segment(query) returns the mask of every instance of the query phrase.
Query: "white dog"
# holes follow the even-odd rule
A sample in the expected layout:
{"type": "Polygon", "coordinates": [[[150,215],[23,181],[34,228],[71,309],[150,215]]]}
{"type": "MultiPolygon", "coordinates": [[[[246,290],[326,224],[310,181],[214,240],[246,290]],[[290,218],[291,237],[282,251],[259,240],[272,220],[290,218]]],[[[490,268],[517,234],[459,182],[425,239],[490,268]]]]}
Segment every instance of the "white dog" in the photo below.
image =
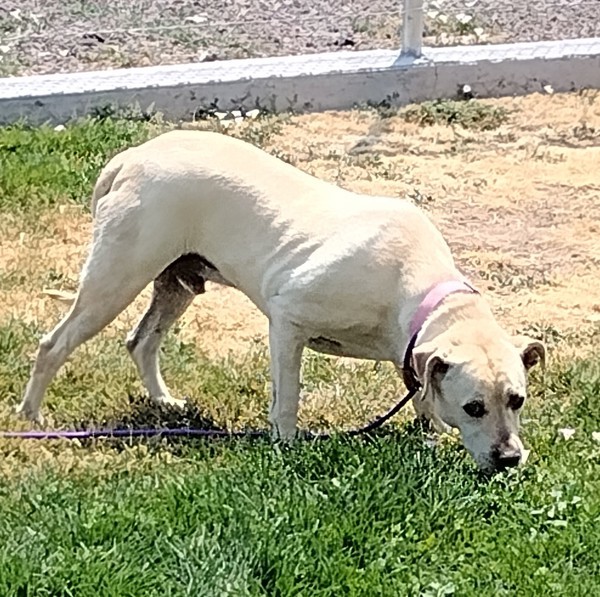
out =
{"type": "Polygon", "coordinates": [[[300,387],[301,355],[306,346],[321,352],[364,359],[392,361],[400,371],[408,344],[413,339],[408,358],[423,388],[414,401],[417,413],[460,430],[465,446],[483,469],[499,469],[520,464],[523,447],[518,434],[519,413],[526,397],[526,370],[546,357],[543,344],[526,338],[511,338],[499,327],[483,297],[462,281],[445,240],[423,212],[405,200],[355,194],[315,178],[249,144],[226,136],[207,132],[173,131],[116,155],[100,174],[93,196],[94,233],[90,253],[81,274],[78,293],[69,313],[40,343],[37,358],[19,411],[29,418],[41,422],[40,407],[47,386],[73,350],[101,330],[126,308],[147,284],[154,279],[154,293],[148,309],[126,343],[152,400],[162,404],[180,404],[168,392],[159,369],[158,352],[162,337],[209,280],[240,289],[268,317],[272,384],[271,422],[276,436],[287,440],[296,434],[300,387]]]}

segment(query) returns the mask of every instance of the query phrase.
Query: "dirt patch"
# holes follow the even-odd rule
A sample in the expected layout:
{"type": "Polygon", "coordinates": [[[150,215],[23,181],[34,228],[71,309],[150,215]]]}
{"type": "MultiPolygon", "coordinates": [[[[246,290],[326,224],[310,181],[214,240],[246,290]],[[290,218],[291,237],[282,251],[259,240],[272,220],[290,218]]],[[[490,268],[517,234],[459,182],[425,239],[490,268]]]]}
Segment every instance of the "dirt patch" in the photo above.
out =
{"type": "MultiPolygon", "coordinates": [[[[0,7],[0,75],[51,73],[251,57],[299,54],[340,50],[360,50],[376,48],[398,48],[400,44],[401,4],[396,0],[314,0],[309,3],[294,0],[266,3],[261,0],[228,0],[217,3],[204,0],[114,0],[110,2],[103,0],[7,0],[0,7]]],[[[597,3],[586,1],[577,3],[536,0],[529,2],[485,0],[466,3],[462,0],[438,0],[425,3],[425,43],[429,45],[563,39],[600,36],[597,3]]]]}
{"type": "MultiPolygon", "coordinates": [[[[600,130],[600,103],[592,93],[554,96],[532,96],[493,102],[510,110],[509,122],[495,131],[472,132],[456,127],[418,127],[397,116],[383,120],[376,111],[335,112],[294,117],[269,142],[269,148],[291,157],[298,167],[351,189],[373,195],[408,196],[424,207],[445,234],[462,268],[487,296],[503,324],[513,329],[551,329],[565,334],[589,329],[600,322],[600,169],[600,144],[591,133],[600,130]]],[[[44,286],[74,288],[91,229],[87,216],[75,208],[49,215],[41,231],[31,233],[6,225],[0,244],[0,262],[6,264],[0,289],[0,318],[13,316],[37,322],[47,330],[65,308],[39,293],[44,286]]],[[[254,343],[266,341],[267,321],[239,292],[209,284],[207,294],[197,298],[181,322],[182,334],[210,354],[245,353],[254,343]]],[[[109,330],[120,335],[133,325],[148,298],[148,289],[109,330]]]]}

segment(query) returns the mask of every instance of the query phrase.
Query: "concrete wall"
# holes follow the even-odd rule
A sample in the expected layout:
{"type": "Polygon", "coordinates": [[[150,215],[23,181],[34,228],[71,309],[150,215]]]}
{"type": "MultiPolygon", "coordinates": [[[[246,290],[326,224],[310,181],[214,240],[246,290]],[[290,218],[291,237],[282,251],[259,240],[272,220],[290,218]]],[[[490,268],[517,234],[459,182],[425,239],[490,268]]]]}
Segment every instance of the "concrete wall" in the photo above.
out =
{"type": "Polygon", "coordinates": [[[144,110],[151,109],[161,112],[169,119],[192,119],[198,111],[215,106],[222,110],[262,107],[274,111],[315,111],[350,108],[358,104],[386,100],[396,106],[430,99],[455,97],[464,84],[469,84],[477,97],[491,97],[524,94],[542,90],[548,84],[557,92],[585,88],[600,88],[600,38],[560,41],[439,48],[424,48],[420,58],[399,57],[399,52],[383,50],[356,52],[342,52],[278,58],[235,60],[218,62],[0,79],[0,123],[9,123],[24,118],[33,124],[47,122],[59,123],[111,106],[120,108],[136,105],[144,110]]]}

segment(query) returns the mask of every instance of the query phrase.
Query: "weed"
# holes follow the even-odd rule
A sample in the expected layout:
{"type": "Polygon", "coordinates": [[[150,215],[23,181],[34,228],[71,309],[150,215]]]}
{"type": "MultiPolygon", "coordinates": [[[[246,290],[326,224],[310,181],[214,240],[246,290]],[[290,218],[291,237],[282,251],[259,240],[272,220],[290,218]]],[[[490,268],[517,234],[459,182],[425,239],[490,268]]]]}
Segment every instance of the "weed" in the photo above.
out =
{"type": "Polygon", "coordinates": [[[23,66],[19,61],[17,53],[13,51],[6,52],[0,52],[0,77],[10,77],[15,76],[18,72],[23,66]]]}
{"type": "Polygon", "coordinates": [[[426,208],[432,206],[434,202],[434,197],[429,194],[423,194],[419,189],[415,188],[412,192],[408,194],[408,198],[416,205],[422,208],[426,208]]]}
{"type": "Polygon", "coordinates": [[[186,129],[214,131],[234,137],[250,143],[273,153],[285,161],[294,162],[293,156],[285,155],[275,148],[269,147],[271,141],[280,134],[284,125],[288,123],[291,117],[291,113],[273,114],[266,110],[260,110],[259,114],[252,117],[247,117],[247,111],[242,109],[228,112],[225,118],[218,117],[219,109],[216,105],[207,109],[198,111],[193,123],[181,125],[186,129]]]}
{"type": "Polygon", "coordinates": [[[497,128],[507,121],[509,113],[505,108],[489,104],[476,100],[435,100],[426,102],[404,109],[400,115],[407,121],[426,126],[437,125],[457,125],[466,129],[485,130],[491,130],[497,128]]]}
{"type": "Polygon", "coordinates": [[[270,154],[287,163],[293,165],[297,165],[297,158],[292,155],[286,152],[284,152],[276,148],[272,148],[268,150],[270,154]]]}
{"type": "Polygon", "coordinates": [[[567,340],[568,336],[565,332],[559,329],[551,323],[547,322],[537,322],[535,323],[531,323],[521,329],[520,333],[542,341],[550,348],[554,348],[567,340]]]}
{"type": "Polygon", "coordinates": [[[489,261],[484,264],[476,257],[472,264],[481,267],[478,272],[479,278],[489,283],[491,287],[495,287],[503,289],[508,289],[515,292],[523,289],[531,290],[542,285],[552,285],[552,281],[549,276],[547,270],[543,267],[531,267],[526,269],[520,266],[514,264],[509,261],[489,261]]]}
{"type": "Polygon", "coordinates": [[[400,95],[397,91],[387,96],[382,100],[378,102],[374,102],[370,101],[365,104],[357,106],[357,109],[360,109],[370,111],[375,111],[381,119],[385,119],[393,117],[397,115],[399,110],[398,105],[400,95]]]}
{"type": "Polygon", "coordinates": [[[109,119],[113,121],[144,122],[161,122],[161,116],[155,111],[154,104],[143,110],[140,105],[136,104],[125,107],[112,104],[106,104],[106,105],[93,108],[90,112],[90,117],[94,120],[102,121],[109,119]]]}
{"type": "MultiPolygon", "coordinates": [[[[377,153],[368,149],[361,149],[360,151],[349,153],[341,153],[334,150],[329,152],[325,157],[325,159],[336,163],[337,169],[335,179],[339,182],[347,180],[350,178],[356,178],[356,170],[360,170],[360,177],[369,180],[376,178],[387,180],[399,180],[403,175],[401,166],[385,160],[377,153]]],[[[315,159],[314,155],[309,155],[307,161],[315,159]]]]}
{"type": "MultiPolygon", "coordinates": [[[[157,134],[174,127],[163,122],[151,107],[145,110],[135,107],[125,110],[108,105],[96,111],[95,116],[56,128],[46,125],[35,129],[23,123],[0,128],[0,212],[35,215],[42,210],[67,201],[87,206],[92,189],[98,174],[109,158],[123,149],[139,144],[157,134]]],[[[216,118],[209,118],[187,127],[218,131],[241,139],[261,147],[267,146],[289,119],[289,115],[273,115],[265,114],[254,120],[248,119],[238,125],[227,127],[216,118]]],[[[292,161],[293,156],[277,155],[292,161]]]]}
{"type": "Polygon", "coordinates": [[[587,122],[590,117],[590,112],[595,105],[600,95],[600,92],[596,89],[582,89],[577,92],[582,104],[582,114],[580,120],[580,127],[585,130],[589,129],[587,122]]]}
{"type": "Polygon", "coordinates": [[[483,25],[475,15],[462,12],[448,12],[444,9],[442,0],[433,0],[429,6],[429,10],[425,13],[424,28],[424,34],[426,37],[433,36],[436,38],[436,45],[443,43],[455,43],[461,38],[469,38],[475,41],[481,41],[485,40],[487,36],[483,25]]]}
{"type": "Polygon", "coordinates": [[[282,126],[289,121],[290,116],[287,114],[276,115],[264,114],[257,118],[244,120],[239,126],[228,128],[224,132],[264,149],[274,137],[281,133],[282,126]]]}

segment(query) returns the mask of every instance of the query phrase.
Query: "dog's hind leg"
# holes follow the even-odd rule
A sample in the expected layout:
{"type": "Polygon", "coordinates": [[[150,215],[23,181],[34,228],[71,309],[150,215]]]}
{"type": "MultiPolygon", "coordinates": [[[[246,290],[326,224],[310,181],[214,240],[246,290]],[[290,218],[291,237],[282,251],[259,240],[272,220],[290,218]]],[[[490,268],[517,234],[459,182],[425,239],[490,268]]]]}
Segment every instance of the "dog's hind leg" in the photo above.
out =
{"type": "Polygon", "coordinates": [[[134,330],[129,335],[126,342],[127,348],[138,369],[141,378],[151,398],[156,404],[184,407],[185,401],[172,398],[161,374],[159,362],[159,350],[162,339],[168,330],[190,305],[195,295],[205,292],[205,279],[202,274],[203,264],[196,255],[184,255],[167,267],[155,280],[153,293],[149,307],[134,330]]]}
{"type": "Polygon", "coordinates": [[[80,345],[101,331],[127,307],[156,274],[151,272],[153,267],[160,272],[160,267],[150,261],[147,255],[132,245],[131,239],[136,237],[136,218],[106,218],[103,223],[97,225],[90,253],[81,274],[78,292],[74,303],[68,313],[52,331],[42,338],[30,378],[21,403],[17,410],[28,418],[42,423],[42,419],[39,413],[44,394],[49,384],[71,353],[80,345]]]}

